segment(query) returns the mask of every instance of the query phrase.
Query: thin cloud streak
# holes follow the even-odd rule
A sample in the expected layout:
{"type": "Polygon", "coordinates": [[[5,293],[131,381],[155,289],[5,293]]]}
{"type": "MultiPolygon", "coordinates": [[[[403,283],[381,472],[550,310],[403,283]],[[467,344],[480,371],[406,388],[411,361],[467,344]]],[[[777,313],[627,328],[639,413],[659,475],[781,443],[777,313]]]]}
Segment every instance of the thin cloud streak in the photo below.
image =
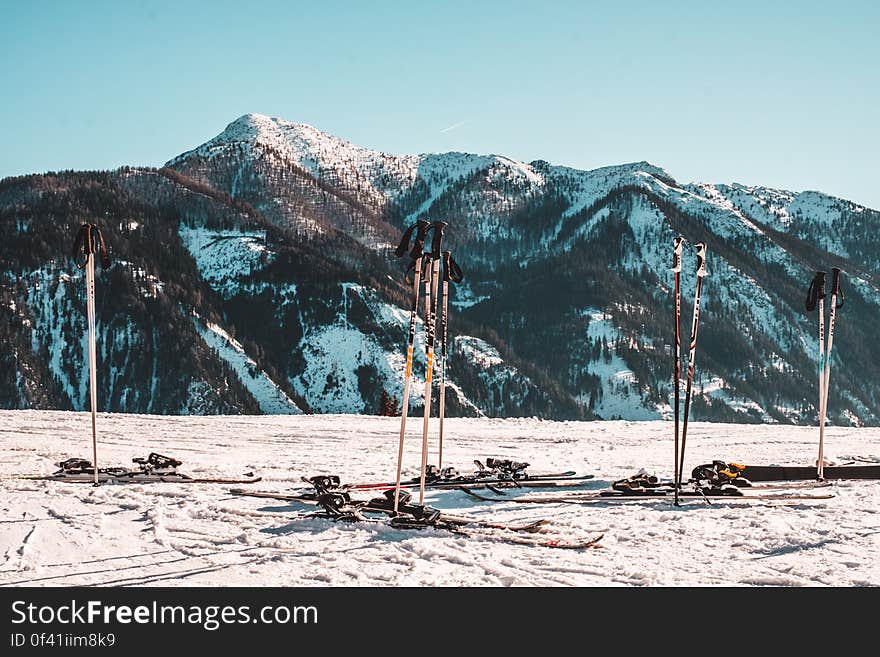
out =
{"type": "Polygon", "coordinates": [[[464,125],[467,121],[463,120],[445,128],[440,130],[439,132],[442,133],[446,133],[456,129],[464,125]]]}

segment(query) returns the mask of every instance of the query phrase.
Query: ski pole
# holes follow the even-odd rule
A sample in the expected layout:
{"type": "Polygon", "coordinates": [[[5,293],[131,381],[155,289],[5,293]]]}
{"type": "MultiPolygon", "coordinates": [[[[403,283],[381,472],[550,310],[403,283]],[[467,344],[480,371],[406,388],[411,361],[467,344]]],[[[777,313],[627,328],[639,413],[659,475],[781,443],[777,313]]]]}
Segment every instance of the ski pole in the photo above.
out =
{"type": "Polygon", "coordinates": [[[441,331],[441,356],[439,406],[439,435],[438,470],[442,470],[445,406],[447,346],[448,320],[448,306],[449,286],[450,282],[460,283],[463,278],[463,273],[449,251],[445,251],[442,255],[443,268],[442,279],[442,299],[440,319],[441,331]]]}
{"type": "Polygon", "coordinates": [[[818,404],[819,424],[819,460],[817,464],[817,477],[822,478],[823,468],[821,462],[823,457],[824,437],[825,396],[824,392],[825,382],[825,351],[824,328],[824,300],[826,296],[825,285],[826,271],[817,271],[814,276],[809,287],[805,304],[806,310],[810,312],[818,307],[818,388],[819,400],[818,404]]]}
{"type": "Polygon", "coordinates": [[[823,400],[822,404],[820,440],[817,467],[817,476],[820,480],[824,478],[824,425],[827,412],[830,383],[831,355],[834,331],[836,310],[840,309],[844,302],[844,296],[840,288],[840,268],[832,267],[832,287],[829,308],[829,321],[827,341],[827,350],[824,361],[824,380],[822,388],[823,400]],[[838,295],[841,299],[838,305],[838,295]]]}
{"type": "Polygon", "coordinates": [[[86,291],[89,379],[89,391],[92,433],[94,485],[99,486],[99,478],[97,454],[96,409],[97,405],[96,390],[96,321],[95,298],[95,276],[94,257],[95,253],[100,253],[102,268],[107,268],[110,264],[109,256],[101,233],[96,224],[88,223],[83,223],[76,237],[73,250],[73,256],[78,267],[86,271],[86,291]],[[80,265],[79,257],[83,257],[80,265]]]}
{"type": "Polygon", "coordinates": [[[682,482],[690,404],[693,384],[695,355],[698,332],[698,328],[702,282],[703,278],[707,276],[706,265],[706,254],[707,248],[705,243],[701,242],[694,245],[697,252],[697,276],[693,317],[689,348],[688,369],[688,374],[681,431],[681,446],[678,470],[678,477],[676,481],[676,497],[678,495],[682,482]]]}
{"type": "Polygon", "coordinates": [[[426,329],[426,377],[424,401],[424,412],[422,436],[422,448],[420,478],[420,490],[419,505],[424,503],[428,450],[428,434],[431,406],[434,351],[434,345],[436,329],[436,316],[430,300],[436,297],[438,285],[442,237],[447,224],[441,221],[432,222],[433,237],[431,251],[431,262],[426,282],[425,301],[426,329]]]}
{"type": "Polygon", "coordinates": [[[401,418],[394,504],[394,514],[398,512],[406,422],[408,413],[409,394],[418,308],[419,295],[424,243],[427,231],[430,226],[429,222],[420,220],[406,230],[395,252],[396,257],[401,257],[406,254],[415,232],[415,237],[413,246],[409,253],[414,271],[413,288],[413,298],[411,308],[408,338],[405,361],[404,384],[401,409],[401,418]]]}
{"type": "MultiPolygon", "coordinates": [[[[674,446],[675,450],[674,461],[674,481],[678,482],[679,476],[678,458],[679,454],[679,423],[680,401],[681,355],[680,312],[681,306],[680,283],[681,259],[684,242],[684,237],[677,236],[674,242],[672,270],[674,274],[674,318],[675,322],[674,333],[674,360],[673,375],[674,397],[674,446]]],[[[676,484],[675,491],[675,504],[678,505],[678,498],[679,490],[676,484]]]]}

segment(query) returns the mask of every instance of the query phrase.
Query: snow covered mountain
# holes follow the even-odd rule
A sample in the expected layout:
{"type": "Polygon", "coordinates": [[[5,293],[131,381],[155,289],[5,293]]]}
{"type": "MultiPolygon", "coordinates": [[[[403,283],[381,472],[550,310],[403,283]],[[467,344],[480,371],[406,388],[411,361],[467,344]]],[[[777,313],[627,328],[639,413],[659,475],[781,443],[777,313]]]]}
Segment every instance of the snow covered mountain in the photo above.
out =
{"type": "MultiPolygon", "coordinates": [[[[0,310],[9,320],[0,406],[83,408],[81,275],[64,256],[78,221],[89,216],[105,226],[117,263],[99,279],[100,328],[103,348],[102,407],[141,412],[377,412],[382,392],[399,397],[408,290],[391,252],[403,228],[418,218],[448,221],[447,242],[467,274],[451,299],[450,413],[467,415],[645,419],[669,417],[671,392],[670,249],[675,234],[709,244],[709,276],[704,287],[694,413],[696,418],[748,422],[815,422],[816,317],[803,312],[803,294],[815,268],[843,267],[847,297],[836,332],[829,414],[834,423],[880,424],[880,348],[872,334],[880,315],[880,213],[824,194],[722,184],[680,184],[660,168],[644,161],[588,171],[506,158],[458,153],[398,156],[365,149],[303,124],[252,114],[234,120],[221,134],[156,170],[125,168],[115,172],[34,176],[0,181],[0,217],[12,237],[0,250],[12,265],[0,281],[0,310]]],[[[693,255],[685,256],[682,322],[687,331],[693,288],[693,255]]],[[[424,403],[415,384],[414,412],[424,403]]],[[[424,377],[424,357],[415,372],[424,377]]]]}

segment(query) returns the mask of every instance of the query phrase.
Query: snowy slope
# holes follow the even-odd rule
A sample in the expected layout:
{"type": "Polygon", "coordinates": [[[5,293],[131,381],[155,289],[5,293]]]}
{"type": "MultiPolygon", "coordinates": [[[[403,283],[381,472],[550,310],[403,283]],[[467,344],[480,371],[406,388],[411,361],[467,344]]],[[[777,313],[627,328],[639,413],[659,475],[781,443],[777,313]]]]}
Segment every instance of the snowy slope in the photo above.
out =
{"type": "MultiPolygon", "coordinates": [[[[478,518],[511,521],[550,517],[549,536],[584,537],[604,533],[600,548],[575,551],[498,544],[439,531],[408,532],[380,526],[297,519],[307,506],[230,496],[223,485],[154,484],[99,487],[15,479],[17,473],[49,473],[60,458],[89,455],[89,417],[83,413],[3,411],[0,415],[4,436],[0,448],[0,509],[4,530],[0,535],[0,585],[341,586],[647,586],[880,586],[880,543],[877,532],[880,492],[877,482],[840,482],[831,487],[835,499],[800,503],[714,501],[711,506],[693,500],[679,510],[666,503],[578,506],[477,503],[454,491],[430,493],[430,504],[478,518]]],[[[253,488],[282,491],[298,485],[300,475],[340,473],[346,481],[386,479],[393,473],[398,419],[358,416],[174,417],[99,415],[100,457],[107,464],[124,464],[153,450],[183,459],[182,471],[195,475],[237,475],[253,470],[265,478],[253,488]]],[[[588,489],[598,489],[643,467],[665,476],[670,472],[671,426],[670,422],[615,422],[589,423],[518,420],[457,419],[448,422],[445,452],[449,463],[468,471],[472,459],[493,456],[528,460],[535,471],[572,468],[598,475],[588,489]]],[[[815,428],[761,427],[696,423],[688,434],[688,468],[715,458],[762,463],[806,463],[815,456],[815,428]]],[[[880,430],[834,428],[829,432],[826,453],[839,462],[857,458],[880,463],[880,430]]],[[[413,475],[418,463],[418,440],[408,441],[404,474],[413,475]]]]}
{"type": "Polygon", "coordinates": [[[193,257],[201,275],[211,286],[227,298],[237,293],[241,287],[250,287],[248,279],[254,272],[260,270],[272,261],[274,254],[265,246],[266,236],[264,231],[217,230],[204,227],[193,227],[180,223],[179,233],[185,247],[193,257]]]}
{"type": "MultiPolygon", "coordinates": [[[[596,309],[587,309],[584,314],[589,317],[588,338],[592,343],[597,344],[602,341],[606,341],[610,350],[609,359],[600,358],[587,364],[585,369],[592,374],[599,376],[602,382],[602,397],[595,405],[594,411],[599,417],[611,419],[622,418],[637,420],[653,420],[666,417],[656,405],[645,402],[642,398],[637,381],[625,361],[613,351],[620,336],[615,329],[612,320],[596,309]]],[[[581,403],[587,403],[589,398],[582,398],[581,403]]],[[[671,418],[671,410],[666,414],[671,418]]]]}
{"type": "Polygon", "coordinates": [[[196,329],[208,346],[217,352],[218,356],[230,366],[244,386],[257,402],[262,412],[268,414],[297,414],[303,412],[267,374],[258,367],[255,361],[248,356],[240,343],[233,338],[221,327],[211,322],[204,322],[197,314],[193,312],[193,323],[196,329]]]}

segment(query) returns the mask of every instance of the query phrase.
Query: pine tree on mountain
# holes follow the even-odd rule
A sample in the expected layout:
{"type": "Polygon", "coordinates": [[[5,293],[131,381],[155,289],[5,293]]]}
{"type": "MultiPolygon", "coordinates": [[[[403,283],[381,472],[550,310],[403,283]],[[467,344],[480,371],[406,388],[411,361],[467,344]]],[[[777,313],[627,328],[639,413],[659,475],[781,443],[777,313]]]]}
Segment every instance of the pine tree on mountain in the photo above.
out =
{"type": "Polygon", "coordinates": [[[390,397],[387,391],[383,389],[381,394],[379,408],[379,416],[397,416],[400,414],[399,407],[399,401],[395,398],[390,397]]]}

